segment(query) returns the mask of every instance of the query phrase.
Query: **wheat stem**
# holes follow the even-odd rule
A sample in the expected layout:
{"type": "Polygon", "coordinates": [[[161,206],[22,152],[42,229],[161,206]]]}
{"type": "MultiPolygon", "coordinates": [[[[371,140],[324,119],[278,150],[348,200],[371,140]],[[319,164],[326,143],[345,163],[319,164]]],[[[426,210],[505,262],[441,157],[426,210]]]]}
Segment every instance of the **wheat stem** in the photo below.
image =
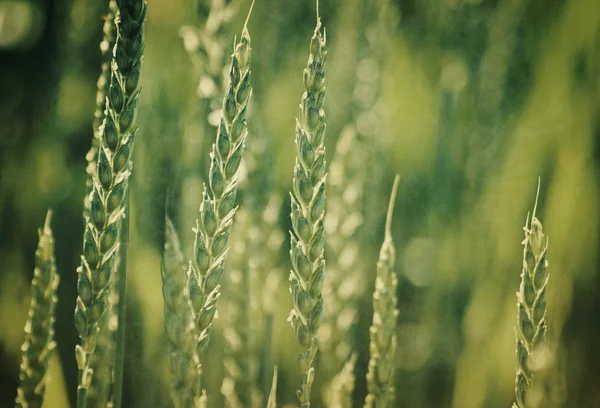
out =
{"type": "Polygon", "coordinates": [[[383,408],[391,406],[394,400],[394,385],[395,357],[397,340],[396,335],[396,326],[398,313],[397,304],[397,277],[394,269],[395,265],[395,249],[392,237],[391,226],[395,201],[400,177],[396,175],[390,198],[385,227],[385,236],[377,264],[377,275],[375,289],[373,296],[374,315],[372,325],[370,329],[370,358],[367,376],[368,394],[366,398],[365,407],[370,408],[383,408]]]}
{"type": "Polygon", "coordinates": [[[48,362],[56,346],[54,339],[54,332],[55,312],[57,301],[56,292],[59,282],[54,254],[54,240],[50,224],[52,213],[49,209],[43,228],[39,230],[39,243],[35,255],[35,266],[31,289],[31,298],[27,321],[25,325],[25,339],[21,348],[22,352],[22,360],[20,368],[20,385],[18,389],[15,406],[25,408],[40,408],[44,400],[48,362]]]}
{"type": "MultiPolygon", "coordinates": [[[[93,372],[89,359],[96,353],[101,320],[107,309],[111,287],[118,264],[120,243],[119,236],[126,211],[126,198],[128,194],[128,180],[132,169],[131,156],[135,131],[133,127],[139,96],[139,83],[144,42],[144,23],[146,12],[145,0],[117,0],[118,9],[115,18],[117,33],[111,69],[111,81],[106,101],[106,114],[100,130],[101,136],[97,167],[92,177],[93,187],[90,196],[90,215],[86,219],[81,265],[78,269],[78,294],[75,312],[75,324],[81,339],[81,344],[76,347],[76,358],[79,370],[77,401],[77,407],[86,407],[88,390],[92,382],[93,372]]],[[[121,276],[118,283],[125,282],[126,276],[121,276]]],[[[119,316],[119,322],[124,322],[124,316],[119,316]]],[[[114,367],[118,371],[123,367],[114,367]]],[[[117,407],[121,401],[115,401],[117,407]]],[[[120,272],[125,275],[125,268],[120,272]]]]}
{"type": "Polygon", "coordinates": [[[325,275],[325,261],[323,251],[325,243],[324,232],[326,171],[324,138],[326,127],[323,105],[325,93],[325,77],[324,68],[327,53],[325,35],[321,33],[321,22],[317,19],[317,24],[311,39],[309,60],[304,71],[304,83],[305,91],[301,99],[299,115],[296,121],[296,148],[297,152],[291,197],[291,216],[293,229],[290,233],[291,245],[290,255],[293,268],[289,276],[289,288],[293,303],[293,308],[288,319],[296,337],[302,348],[302,352],[298,356],[298,362],[302,377],[302,386],[297,395],[302,408],[310,408],[310,396],[312,384],[314,380],[314,361],[318,348],[317,334],[322,316],[323,304],[322,288],[325,275]]]}
{"type": "Polygon", "coordinates": [[[544,235],[541,223],[536,216],[540,185],[538,178],[538,189],[530,224],[528,215],[524,229],[525,233],[522,271],[520,289],[517,293],[518,309],[516,335],[516,352],[518,365],[516,372],[515,388],[516,404],[517,408],[524,408],[528,406],[526,396],[534,375],[534,370],[530,365],[532,354],[545,342],[546,334],[546,289],[549,276],[546,271],[548,263],[547,259],[548,237],[544,235]]]}

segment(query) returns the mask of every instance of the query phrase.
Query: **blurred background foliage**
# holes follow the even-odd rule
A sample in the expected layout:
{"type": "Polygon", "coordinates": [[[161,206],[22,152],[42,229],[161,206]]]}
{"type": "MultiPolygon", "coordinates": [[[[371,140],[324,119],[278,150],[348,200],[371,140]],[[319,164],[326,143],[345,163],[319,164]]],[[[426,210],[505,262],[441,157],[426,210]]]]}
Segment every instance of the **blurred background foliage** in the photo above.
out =
{"type": "MultiPolygon", "coordinates": [[[[548,324],[553,356],[550,369],[540,376],[547,395],[546,407],[600,407],[600,269],[598,263],[600,149],[600,2],[585,0],[397,0],[392,3],[398,17],[380,65],[368,71],[382,82],[377,118],[368,118],[369,148],[377,152],[376,166],[369,166],[362,253],[370,269],[360,307],[356,402],[364,397],[375,258],[383,237],[383,214],[394,173],[403,175],[394,219],[399,285],[397,405],[411,407],[509,407],[514,395],[516,297],[521,269],[523,226],[534,201],[537,178],[542,177],[538,215],[549,238],[548,324]]],[[[76,382],[74,347],[78,340],[73,322],[77,267],[81,250],[85,155],[90,145],[105,1],[77,0],[0,1],[0,406],[11,406],[15,396],[37,234],[49,206],[54,209],[53,225],[60,282],[56,329],[58,352],[52,363],[47,407],[65,407],[74,401],[76,382]]],[[[191,0],[149,1],[149,6],[131,204],[128,317],[124,407],[169,407],[160,279],[161,236],[166,192],[186,168],[206,175],[206,149],[198,130],[198,77],[180,36],[181,26],[199,24],[191,0]]],[[[274,188],[282,197],[281,229],[286,237],[294,145],[294,125],[315,13],[313,1],[258,0],[249,25],[253,43],[253,104],[251,124],[271,146],[274,188]]],[[[339,133],[350,120],[361,123],[349,110],[359,68],[356,43],[364,26],[362,9],[369,0],[321,1],[320,14],[327,28],[329,51],[327,74],[328,157],[332,156],[339,133]]],[[[281,282],[276,293],[264,293],[276,299],[273,348],[274,362],[279,365],[279,403],[293,404],[298,383],[295,341],[285,320],[292,305],[286,287],[288,242],[280,249],[281,282]]],[[[192,244],[191,224],[202,195],[200,181],[182,188],[187,203],[177,216],[184,245],[192,244]]],[[[209,391],[218,399],[222,370],[222,337],[219,318],[211,344],[209,391]]],[[[249,2],[243,2],[227,38],[240,32],[249,2]]]]}

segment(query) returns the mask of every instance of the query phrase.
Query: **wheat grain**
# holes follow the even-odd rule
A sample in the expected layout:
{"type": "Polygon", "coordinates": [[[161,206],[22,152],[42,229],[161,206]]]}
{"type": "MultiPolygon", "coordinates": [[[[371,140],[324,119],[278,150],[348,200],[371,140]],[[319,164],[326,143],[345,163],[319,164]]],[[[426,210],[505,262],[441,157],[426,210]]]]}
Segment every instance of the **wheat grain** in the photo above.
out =
{"type": "Polygon", "coordinates": [[[516,372],[515,391],[517,408],[527,408],[527,392],[530,387],[535,372],[530,365],[530,361],[533,353],[545,342],[546,332],[546,289],[548,281],[548,275],[546,271],[548,263],[547,258],[548,238],[544,235],[541,222],[536,217],[536,212],[540,186],[538,180],[538,189],[530,224],[528,215],[524,229],[525,233],[523,258],[520,289],[517,293],[518,307],[516,335],[516,352],[518,365],[516,372]]]}
{"type": "Polygon", "coordinates": [[[367,376],[368,394],[366,398],[365,407],[370,408],[374,407],[381,408],[389,407],[393,404],[395,391],[394,386],[395,358],[397,340],[396,335],[396,328],[398,312],[397,305],[397,277],[394,269],[395,265],[395,249],[391,232],[391,225],[393,214],[393,210],[400,178],[396,176],[390,198],[386,222],[385,236],[377,264],[377,276],[373,300],[374,312],[373,321],[370,331],[370,358],[367,376]]]}
{"type": "Polygon", "coordinates": [[[135,131],[133,127],[139,96],[139,83],[144,42],[144,23],[146,12],[145,0],[117,0],[118,9],[115,20],[117,28],[117,38],[113,52],[111,71],[111,81],[106,102],[106,114],[100,130],[102,134],[98,156],[97,170],[93,176],[93,187],[90,196],[90,215],[86,220],[81,265],[78,269],[78,296],[75,311],[75,324],[81,339],[81,345],[76,346],[76,355],[79,371],[77,407],[86,407],[87,392],[92,382],[93,371],[90,365],[90,356],[95,353],[98,342],[99,323],[106,311],[111,284],[118,266],[117,261],[119,254],[119,234],[125,213],[125,198],[128,194],[128,179],[132,169],[131,157],[135,131]]]}
{"type": "Polygon", "coordinates": [[[230,68],[227,91],[222,103],[222,116],[216,139],[210,157],[212,162],[209,172],[209,188],[205,187],[199,211],[201,216],[196,221],[194,251],[194,256],[189,267],[187,287],[193,308],[197,333],[197,351],[201,363],[210,338],[212,323],[216,313],[217,302],[220,296],[220,286],[228,251],[228,242],[234,215],[236,210],[237,174],[241,161],[247,133],[246,124],[246,108],[252,92],[250,81],[251,42],[247,24],[253,6],[251,6],[240,40],[235,46],[230,68]]]}
{"type": "Polygon", "coordinates": [[[35,266],[31,289],[31,297],[28,317],[25,327],[25,339],[21,348],[22,352],[22,362],[20,368],[20,385],[18,389],[15,407],[32,408],[41,407],[44,400],[48,362],[56,346],[54,339],[54,325],[57,300],[56,292],[59,282],[54,254],[54,240],[50,224],[52,212],[48,211],[43,228],[39,230],[39,243],[35,255],[35,266]]]}
{"type": "Polygon", "coordinates": [[[325,93],[324,83],[325,79],[324,67],[327,53],[325,49],[326,43],[325,35],[321,33],[321,22],[317,14],[317,24],[310,42],[310,53],[307,65],[304,71],[304,86],[305,90],[300,103],[299,116],[296,120],[296,146],[297,154],[293,180],[293,190],[291,194],[291,216],[293,229],[290,233],[291,243],[290,255],[293,268],[289,276],[289,288],[293,304],[293,308],[288,319],[303,351],[297,357],[302,376],[302,388],[296,392],[302,408],[310,407],[310,394],[314,376],[314,361],[318,348],[317,334],[322,316],[323,304],[322,288],[325,275],[325,261],[323,251],[325,243],[324,230],[326,171],[324,138],[326,127],[323,105],[325,93]]]}

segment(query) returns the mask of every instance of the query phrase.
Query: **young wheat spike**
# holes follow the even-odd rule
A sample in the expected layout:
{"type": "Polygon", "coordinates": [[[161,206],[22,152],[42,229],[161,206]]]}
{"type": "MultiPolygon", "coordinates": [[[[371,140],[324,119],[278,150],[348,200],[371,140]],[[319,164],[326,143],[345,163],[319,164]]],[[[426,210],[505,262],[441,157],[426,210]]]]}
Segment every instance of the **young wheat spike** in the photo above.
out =
{"type": "Polygon", "coordinates": [[[210,155],[211,163],[209,174],[209,188],[205,187],[199,211],[200,215],[195,228],[194,258],[189,267],[187,288],[194,313],[197,335],[197,351],[201,362],[209,342],[212,325],[220,293],[220,284],[228,251],[227,246],[234,215],[236,210],[237,174],[241,161],[247,133],[246,122],[246,110],[252,91],[250,82],[251,42],[247,26],[254,2],[248,14],[240,40],[235,46],[230,68],[229,81],[226,94],[223,99],[221,120],[216,139],[210,155]]]}
{"type": "Polygon", "coordinates": [[[518,309],[516,335],[516,352],[518,365],[516,372],[515,390],[516,396],[516,407],[525,408],[527,391],[530,387],[534,372],[528,365],[531,356],[539,346],[545,342],[546,330],[546,289],[549,276],[546,271],[548,263],[546,256],[548,245],[548,237],[543,234],[541,222],[536,218],[536,214],[540,185],[538,179],[538,188],[530,225],[528,215],[524,229],[525,233],[523,259],[520,288],[517,293],[518,309]]]}
{"type": "Polygon", "coordinates": [[[317,5],[317,24],[310,42],[310,53],[307,65],[304,71],[304,83],[305,91],[302,96],[299,111],[299,116],[296,120],[296,147],[297,153],[291,197],[291,215],[293,231],[290,231],[291,246],[290,255],[293,268],[289,276],[289,288],[293,303],[293,308],[288,319],[303,350],[297,357],[302,376],[302,388],[296,392],[302,408],[310,408],[310,394],[314,376],[314,361],[318,347],[317,333],[320,325],[323,307],[322,290],[325,272],[324,247],[325,243],[324,230],[326,171],[324,138],[326,127],[323,105],[325,93],[325,78],[324,67],[327,55],[325,34],[321,34],[321,22],[318,16],[318,2],[317,5]]]}
{"type": "Polygon", "coordinates": [[[199,362],[195,350],[195,329],[189,297],[185,290],[186,284],[186,274],[187,270],[181,250],[177,233],[170,219],[167,216],[165,228],[165,240],[163,256],[162,279],[162,289],[164,304],[164,317],[165,331],[168,341],[168,362],[173,380],[171,386],[171,396],[176,408],[198,407],[200,402],[199,375],[198,366],[199,362]]]}
{"type": "Polygon", "coordinates": [[[392,239],[391,226],[395,201],[400,177],[396,176],[390,197],[385,230],[385,236],[377,264],[377,274],[375,290],[373,297],[374,312],[373,321],[370,331],[370,352],[371,356],[368,367],[367,379],[368,391],[365,407],[370,408],[383,408],[392,406],[395,392],[394,387],[395,356],[397,340],[396,335],[396,326],[398,313],[397,304],[397,277],[394,269],[395,265],[395,247],[392,239]]]}
{"type": "Polygon", "coordinates": [[[20,385],[18,389],[15,406],[25,408],[40,408],[44,400],[48,362],[56,345],[54,341],[54,331],[55,311],[57,300],[56,291],[59,283],[54,254],[54,240],[50,224],[52,212],[48,211],[44,226],[39,232],[39,243],[35,255],[35,266],[31,289],[31,297],[28,317],[25,327],[25,339],[21,348],[22,352],[22,362],[20,368],[20,385]]]}
{"type": "MultiPolygon", "coordinates": [[[[90,194],[93,189],[93,179],[96,173],[101,136],[100,128],[105,116],[106,97],[110,83],[112,54],[116,38],[115,16],[117,8],[116,0],[110,0],[106,16],[104,17],[103,34],[103,39],[100,45],[102,63],[101,72],[97,81],[96,108],[94,115],[92,144],[86,156],[87,163],[86,194],[84,198],[84,222],[90,215],[90,194]]],[[[96,352],[90,358],[90,367],[95,374],[94,379],[88,392],[88,403],[92,406],[105,406],[110,397],[110,388],[112,384],[112,376],[115,346],[114,337],[116,329],[116,314],[113,302],[107,302],[107,309],[103,318],[99,321],[100,330],[96,352]]],[[[116,295],[113,287],[110,300],[114,300],[116,295]]]]}
{"type": "Polygon", "coordinates": [[[76,358],[79,370],[79,382],[77,400],[77,407],[86,407],[87,391],[92,381],[93,371],[90,365],[90,357],[95,353],[98,342],[99,323],[105,312],[111,285],[116,270],[119,248],[119,234],[125,213],[125,198],[128,193],[128,181],[132,166],[131,159],[135,131],[133,127],[139,96],[139,83],[144,45],[144,23],[146,12],[145,0],[117,0],[118,9],[116,14],[117,38],[113,52],[111,71],[111,81],[106,102],[106,114],[100,130],[102,134],[98,156],[97,169],[93,177],[93,187],[90,196],[90,215],[86,220],[81,265],[78,269],[78,296],[75,311],[75,324],[81,339],[81,344],[76,347],[76,358]]]}

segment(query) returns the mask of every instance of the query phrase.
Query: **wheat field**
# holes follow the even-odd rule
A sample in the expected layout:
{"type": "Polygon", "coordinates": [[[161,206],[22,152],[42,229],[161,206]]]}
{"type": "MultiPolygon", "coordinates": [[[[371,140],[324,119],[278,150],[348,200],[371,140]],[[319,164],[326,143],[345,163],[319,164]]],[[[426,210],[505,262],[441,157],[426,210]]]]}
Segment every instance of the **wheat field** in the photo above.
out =
{"type": "Polygon", "coordinates": [[[0,407],[236,407],[599,408],[600,270],[600,2],[587,0],[168,0],[0,0],[0,407]]]}

